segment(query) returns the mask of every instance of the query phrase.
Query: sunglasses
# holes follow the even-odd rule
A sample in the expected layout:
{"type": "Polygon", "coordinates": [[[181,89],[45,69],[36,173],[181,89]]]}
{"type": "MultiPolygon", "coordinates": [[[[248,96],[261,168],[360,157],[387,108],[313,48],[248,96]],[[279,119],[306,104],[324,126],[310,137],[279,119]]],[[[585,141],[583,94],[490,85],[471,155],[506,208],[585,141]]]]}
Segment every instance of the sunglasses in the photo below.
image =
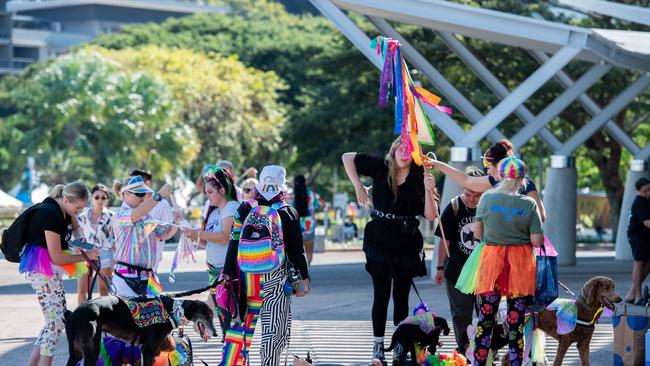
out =
{"type": "Polygon", "coordinates": [[[253,189],[251,188],[244,188],[243,191],[244,193],[248,193],[252,192],[253,189]]]}
{"type": "Polygon", "coordinates": [[[146,193],[139,193],[129,192],[131,193],[138,197],[141,197],[139,198],[145,197],[146,193]]]}
{"type": "Polygon", "coordinates": [[[98,201],[100,200],[104,201],[108,200],[108,197],[106,196],[96,196],[95,195],[94,200],[98,201]]]}

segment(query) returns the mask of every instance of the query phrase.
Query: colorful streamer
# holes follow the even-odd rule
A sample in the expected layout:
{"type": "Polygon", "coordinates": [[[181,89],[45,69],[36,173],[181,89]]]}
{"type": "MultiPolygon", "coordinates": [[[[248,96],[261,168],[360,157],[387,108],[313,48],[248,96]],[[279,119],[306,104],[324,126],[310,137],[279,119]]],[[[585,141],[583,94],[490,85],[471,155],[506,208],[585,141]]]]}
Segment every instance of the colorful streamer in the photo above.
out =
{"type": "Polygon", "coordinates": [[[196,259],[194,255],[195,251],[196,251],[197,243],[191,239],[184,233],[182,233],[177,247],[174,256],[171,267],[170,272],[168,279],[170,283],[175,283],[175,274],[178,267],[181,262],[185,259],[185,263],[189,263],[190,259],[191,259],[193,263],[196,263],[196,259]]]}
{"type": "Polygon", "coordinates": [[[399,41],[386,37],[379,36],[371,41],[371,48],[376,50],[382,57],[383,66],[380,80],[379,97],[378,105],[386,108],[391,92],[394,96],[395,104],[395,114],[394,133],[401,135],[402,148],[405,155],[411,155],[418,166],[423,164],[423,156],[420,144],[434,145],[434,136],[429,119],[423,111],[423,103],[444,113],[451,114],[452,109],[439,105],[441,98],[416,85],[411,78],[405,61],[402,55],[399,41]]]}

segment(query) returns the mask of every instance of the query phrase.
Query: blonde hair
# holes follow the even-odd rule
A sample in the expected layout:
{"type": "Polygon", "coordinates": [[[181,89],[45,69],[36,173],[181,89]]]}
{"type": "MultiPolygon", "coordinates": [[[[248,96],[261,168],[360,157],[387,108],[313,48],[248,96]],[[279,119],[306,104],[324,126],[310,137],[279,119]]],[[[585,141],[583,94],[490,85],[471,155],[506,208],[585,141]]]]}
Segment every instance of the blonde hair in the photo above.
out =
{"type": "Polygon", "coordinates": [[[246,178],[248,179],[244,180],[240,187],[241,188],[243,189],[245,187],[249,184],[252,183],[255,185],[256,185],[260,182],[255,178],[246,178]]]}
{"type": "Polygon", "coordinates": [[[79,200],[83,200],[87,201],[89,197],[88,189],[82,182],[76,181],[65,185],[61,184],[56,185],[51,189],[49,197],[53,199],[67,198],[70,202],[74,202],[79,200]]]}
{"type": "Polygon", "coordinates": [[[121,197],[121,188],[124,186],[126,186],[132,177],[127,177],[121,182],[117,180],[113,182],[112,188],[116,196],[117,197],[121,197]]]}
{"type": "Polygon", "coordinates": [[[525,186],[525,177],[515,178],[517,179],[507,178],[502,178],[501,182],[493,190],[500,193],[509,194],[517,193],[520,188],[525,186]]]}
{"type": "Polygon", "coordinates": [[[387,181],[390,189],[393,194],[394,198],[394,202],[396,202],[398,198],[398,188],[397,179],[398,169],[395,156],[397,149],[401,147],[401,138],[397,137],[393,142],[386,156],[385,157],[385,161],[388,167],[387,181]]]}

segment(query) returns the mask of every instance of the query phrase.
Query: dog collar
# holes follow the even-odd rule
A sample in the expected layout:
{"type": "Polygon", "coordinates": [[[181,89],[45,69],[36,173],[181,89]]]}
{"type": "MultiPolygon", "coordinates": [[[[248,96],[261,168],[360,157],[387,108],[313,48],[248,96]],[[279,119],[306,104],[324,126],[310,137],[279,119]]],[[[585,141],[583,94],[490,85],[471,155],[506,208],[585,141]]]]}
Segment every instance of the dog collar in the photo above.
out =
{"type": "Polygon", "coordinates": [[[581,326],[593,327],[596,322],[598,321],[600,316],[604,310],[603,306],[600,306],[595,313],[591,321],[589,322],[578,319],[576,319],[576,324],[583,325],[581,326]]]}

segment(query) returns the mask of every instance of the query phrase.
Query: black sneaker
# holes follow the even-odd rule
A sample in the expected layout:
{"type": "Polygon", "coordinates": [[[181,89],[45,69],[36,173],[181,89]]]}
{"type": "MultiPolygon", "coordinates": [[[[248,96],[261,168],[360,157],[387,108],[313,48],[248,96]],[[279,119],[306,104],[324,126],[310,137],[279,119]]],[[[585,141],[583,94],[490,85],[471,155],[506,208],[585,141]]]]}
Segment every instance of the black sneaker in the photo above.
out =
{"type": "Polygon", "coordinates": [[[384,346],[383,342],[374,342],[372,358],[374,360],[378,360],[382,362],[382,364],[385,363],[385,357],[384,346]]]}

